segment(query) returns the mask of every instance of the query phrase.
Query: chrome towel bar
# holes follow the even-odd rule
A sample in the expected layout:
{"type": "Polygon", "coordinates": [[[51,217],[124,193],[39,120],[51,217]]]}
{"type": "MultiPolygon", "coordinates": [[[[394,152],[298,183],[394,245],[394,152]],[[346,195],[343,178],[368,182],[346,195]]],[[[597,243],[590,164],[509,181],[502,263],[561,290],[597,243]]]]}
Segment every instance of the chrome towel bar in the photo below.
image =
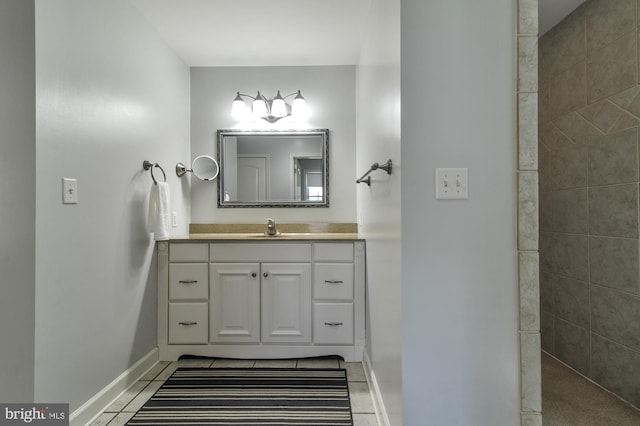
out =
{"type": "Polygon", "coordinates": [[[392,174],[392,161],[390,158],[387,162],[381,165],[377,162],[372,164],[369,170],[360,178],[355,183],[366,183],[369,187],[371,184],[371,177],[367,176],[374,170],[381,169],[387,172],[387,174],[392,174]]]}
{"type": "Polygon", "coordinates": [[[143,168],[146,172],[146,170],[150,170],[152,179],[155,185],[156,184],[157,186],[157,181],[153,173],[153,168],[155,167],[159,168],[163,175],[164,181],[165,183],[166,181],[166,174],[162,167],[157,163],[152,163],[147,160],[143,160],[143,168]]]}

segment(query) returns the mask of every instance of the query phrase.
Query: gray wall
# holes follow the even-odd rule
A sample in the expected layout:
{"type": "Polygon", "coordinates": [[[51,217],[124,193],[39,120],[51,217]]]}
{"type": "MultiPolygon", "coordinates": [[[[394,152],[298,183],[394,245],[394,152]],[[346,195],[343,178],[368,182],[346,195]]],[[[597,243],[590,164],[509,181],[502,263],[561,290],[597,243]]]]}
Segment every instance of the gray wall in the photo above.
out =
{"type": "Polygon", "coordinates": [[[401,54],[402,156],[401,162],[402,327],[404,424],[456,425],[519,425],[520,391],[518,332],[518,296],[516,251],[517,229],[515,92],[515,54],[516,2],[509,0],[489,0],[478,2],[459,0],[428,2],[421,0],[402,0],[401,54]],[[434,171],[435,167],[469,167],[469,200],[436,200],[434,196],[434,171]]]}
{"type": "Polygon", "coordinates": [[[357,184],[358,220],[359,231],[366,238],[367,257],[366,351],[375,375],[387,416],[393,425],[403,425],[402,408],[402,285],[400,236],[401,179],[403,175],[403,163],[400,152],[400,0],[376,0],[372,2],[370,17],[362,53],[357,70],[357,141],[357,159],[355,170],[359,177],[375,162],[384,163],[388,158],[393,160],[394,168],[391,176],[379,170],[371,173],[372,185],[357,184]]]}
{"type": "Polygon", "coordinates": [[[273,97],[278,89],[284,95],[301,89],[311,111],[311,116],[303,128],[328,128],[330,132],[330,207],[305,209],[287,208],[274,209],[252,208],[217,208],[217,182],[203,182],[191,179],[191,223],[262,223],[266,217],[272,217],[278,222],[356,222],[356,171],[354,167],[356,143],[355,78],[355,66],[319,66],[285,67],[196,67],[191,69],[191,149],[193,157],[202,154],[216,155],[216,130],[221,129],[263,129],[290,129],[297,124],[284,119],[272,125],[263,120],[250,123],[237,122],[231,115],[231,103],[237,91],[253,95],[259,90],[267,97],[273,97]]]}
{"type": "Polygon", "coordinates": [[[635,405],[640,406],[640,289],[638,265],[638,128],[640,124],[640,96],[636,8],[636,0],[589,0],[540,39],[540,133],[539,152],[540,164],[541,318],[543,349],[582,373],[635,405]]]}
{"type": "Polygon", "coordinates": [[[34,334],[35,312],[34,298],[35,290],[35,210],[36,170],[34,166],[35,152],[35,41],[34,2],[25,0],[0,0],[0,95],[0,219],[0,325],[0,341],[2,345],[0,352],[0,401],[5,403],[34,401],[34,334]]]}
{"type": "Polygon", "coordinates": [[[155,31],[127,1],[38,0],[36,4],[37,98],[37,152],[25,165],[35,165],[37,197],[36,232],[36,324],[35,399],[48,402],[69,402],[72,412],[156,347],[156,278],[153,241],[146,229],[148,194],[152,184],[150,173],[142,170],[143,159],[157,162],[164,168],[171,191],[171,208],[178,213],[180,225],[172,230],[177,236],[187,232],[189,191],[172,171],[176,162],[189,158],[189,69],[168,48],[155,31]],[[64,177],[78,178],[78,205],[62,205],[60,180],[64,177]]]}

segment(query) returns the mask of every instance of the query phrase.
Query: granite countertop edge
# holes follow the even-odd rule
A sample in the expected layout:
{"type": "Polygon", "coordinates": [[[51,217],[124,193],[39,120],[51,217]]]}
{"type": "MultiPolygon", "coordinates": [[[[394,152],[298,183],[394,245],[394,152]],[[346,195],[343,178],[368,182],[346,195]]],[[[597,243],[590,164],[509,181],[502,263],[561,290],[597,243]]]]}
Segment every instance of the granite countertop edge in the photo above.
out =
{"type": "Polygon", "coordinates": [[[235,241],[233,242],[246,241],[256,242],[265,241],[273,242],[276,241],[364,241],[364,238],[357,233],[285,233],[278,236],[268,236],[258,233],[195,233],[188,236],[171,238],[168,242],[183,242],[206,241],[235,241]]]}
{"type": "Polygon", "coordinates": [[[250,241],[254,242],[265,241],[364,241],[363,236],[359,234],[357,223],[287,223],[277,224],[277,229],[282,233],[277,236],[268,236],[264,234],[267,225],[263,223],[236,223],[234,224],[189,224],[189,236],[173,237],[168,241],[175,242],[214,241],[250,241]]]}

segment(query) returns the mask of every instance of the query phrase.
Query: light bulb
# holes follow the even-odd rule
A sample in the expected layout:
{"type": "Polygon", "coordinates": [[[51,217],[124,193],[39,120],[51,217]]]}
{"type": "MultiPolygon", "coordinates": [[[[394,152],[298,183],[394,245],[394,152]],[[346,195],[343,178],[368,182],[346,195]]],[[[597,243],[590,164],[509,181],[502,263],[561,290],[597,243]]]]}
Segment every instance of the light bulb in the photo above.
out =
{"type": "Polygon", "coordinates": [[[278,90],[276,97],[273,99],[271,107],[271,115],[275,117],[284,117],[288,115],[287,108],[286,104],[279,91],[278,90]]]}
{"type": "Polygon", "coordinates": [[[299,118],[304,118],[307,113],[306,102],[303,96],[301,94],[299,89],[297,94],[293,101],[292,106],[292,116],[299,118]]]}
{"type": "Polygon", "coordinates": [[[252,109],[254,116],[259,117],[263,117],[268,115],[267,106],[265,98],[261,95],[259,90],[253,103],[252,105],[252,109]]]}
{"type": "Polygon", "coordinates": [[[232,117],[239,119],[243,118],[245,116],[246,112],[246,105],[244,101],[242,99],[239,93],[238,91],[235,99],[233,100],[231,113],[232,117]]]}

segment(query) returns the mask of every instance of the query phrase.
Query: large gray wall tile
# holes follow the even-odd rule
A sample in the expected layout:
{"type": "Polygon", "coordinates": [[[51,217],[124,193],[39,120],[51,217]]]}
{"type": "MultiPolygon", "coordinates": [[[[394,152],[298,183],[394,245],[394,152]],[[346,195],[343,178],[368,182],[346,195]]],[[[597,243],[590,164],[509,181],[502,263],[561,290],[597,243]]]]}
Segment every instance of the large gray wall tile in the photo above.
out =
{"type": "Polygon", "coordinates": [[[550,122],[539,124],[539,137],[544,144],[550,149],[554,149],[558,146],[572,143],[572,141],[557,127],[555,123],[550,121],[550,122]]]}
{"type": "Polygon", "coordinates": [[[547,122],[551,120],[550,97],[550,78],[548,75],[544,75],[541,67],[539,67],[538,94],[538,124],[547,122]]]}
{"type": "Polygon", "coordinates": [[[550,176],[551,168],[551,151],[544,143],[540,142],[538,145],[538,164],[539,184],[539,188],[540,192],[548,192],[551,188],[550,184],[551,174],[550,176]]]}
{"type": "Polygon", "coordinates": [[[630,129],[621,132],[602,137],[598,143],[589,147],[589,186],[607,185],[614,184],[636,182],[638,181],[638,138],[636,129],[630,129]]]}
{"type": "Polygon", "coordinates": [[[553,229],[552,202],[551,193],[547,192],[539,192],[539,230],[542,232],[548,231],[552,231],[553,229]]]}
{"type": "Polygon", "coordinates": [[[587,104],[587,73],[585,61],[580,61],[567,70],[551,78],[550,89],[551,114],[553,119],[561,116],[567,113],[583,107],[587,104]]]}
{"type": "Polygon", "coordinates": [[[592,285],[591,288],[591,323],[592,331],[618,343],[623,344],[640,352],[640,299],[639,297],[608,288],[592,285]]]}
{"type": "Polygon", "coordinates": [[[589,257],[590,271],[590,278],[591,282],[632,293],[639,294],[640,290],[639,279],[640,275],[639,264],[639,243],[638,239],[630,239],[603,237],[591,237],[589,245],[590,249],[589,257]]]}
{"type": "Polygon", "coordinates": [[[554,122],[557,126],[574,144],[585,145],[589,145],[596,141],[604,135],[603,131],[596,126],[582,115],[576,112],[573,112],[557,118],[554,122]]]}
{"type": "Polygon", "coordinates": [[[551,152],[551,175],[550,184],[553,189],[561,189],[586,187],[588,180],[588,149],[586,145],[572,144],[558,146],[558,147],[551,152]]]}
{"type": "Polygon", "coordinates": [[[621,185],[589,188],[589,230],[592,235],[605,236],[612,236],[632,238],[638,238],[638,184],[627,184],[621,185]]]}
{"type": "Polygon", "coordinates": [[[619,119],[623,111],[622,109],[613,103],[606,99],[605,99],[588,106],[578,112],[582,115],[601,131],[606,134],[610,132],[619,119]]]}
{"type": "Polygon", "coordinates": [[[588,98],[589,102],[594,102],[605,97],[612,95],[634,86],[637,82],[637,55],[638,55],[636,30],[633,30],[627,34],[599,49],[589,53],[587,64],[587,76],[588,98]]]}
{"type": "Polygon", "coordinates": [[[544,272],[540,272],[540,307],[541,311],[550,313],[554,313],[554,303],[555,305],[554,296],[554,288],[555,284],[558,279],[558,276],[554,274],[544,272]]]}
{"type": "Polygon", "coordinates": [[[582,234],[587,234],[589,227],[588,193],[586,188],[578,188],[580,189],[563,190],[551,193],[552,203],[553,226],[555,231],[582,234]]]}
{"type": "Polygon", "coordinates": [[[543,311],[541,314],[541,345],[543,350],[550,354],[555,356],[554,345],[554,316],[551,314],[543,311]]]}
{"type": "Polygon", "coordinates": [[[584,375],[588,375],[590,362],[590,344],[589,342],[590,338],[588,330],[560,319],[556,319],[555,324],[555,342],[554,340],[555,355],[565,363],[584,375]]]}
{"type": "Polygon", "coordinates": [[[589,287],[588,283],[564,277],[559,277],[554,283],[554,307],[556,316],[582,327],[588,329],[590,324],[589,313],[589,287]]]}
{"type": "Polygon", "coordinates": [[[615,40],[624,34],[635,29],[636,25],[636,0],[592,0],[587,2],[586,15],[587,43],[588,51],[596,50],[615,40]]]}
{"type": "Polygon", "coordinates": [[[552,76],[567,70],[577,63],[586,59],[586,14],[585,7],[581,6],[564,19],[562,25],[558,25],[545,34],[542,49],[542,54],[552,76]]]}
{"type": "Polygon", "coordinates": [[[555,235],[547,232],[540,232],[540,267],[541,271],[548,272],[553,272],[554,270],[553,260],[554,256],[555,240],[555,235]]]}
{"type": "Polygon", "coordinates": [[[640,406],[640,392],[639,388],[640,380],[640,353],[632,350],[595,334],[592,334],[592,371],[591,378],[608,389],[619,395],[636,406],[640,406]]]}
{"type": "Polygon", "coordinates": [[[588,237],[583,235],[563,234],[557,234],[555,237],[555,242],[553,262],[554,262],[553,269],[556,273],[576,279],[584,281],[588,281],[589,277],[588,272],[589,248],[589,242],[588,237]]]}

